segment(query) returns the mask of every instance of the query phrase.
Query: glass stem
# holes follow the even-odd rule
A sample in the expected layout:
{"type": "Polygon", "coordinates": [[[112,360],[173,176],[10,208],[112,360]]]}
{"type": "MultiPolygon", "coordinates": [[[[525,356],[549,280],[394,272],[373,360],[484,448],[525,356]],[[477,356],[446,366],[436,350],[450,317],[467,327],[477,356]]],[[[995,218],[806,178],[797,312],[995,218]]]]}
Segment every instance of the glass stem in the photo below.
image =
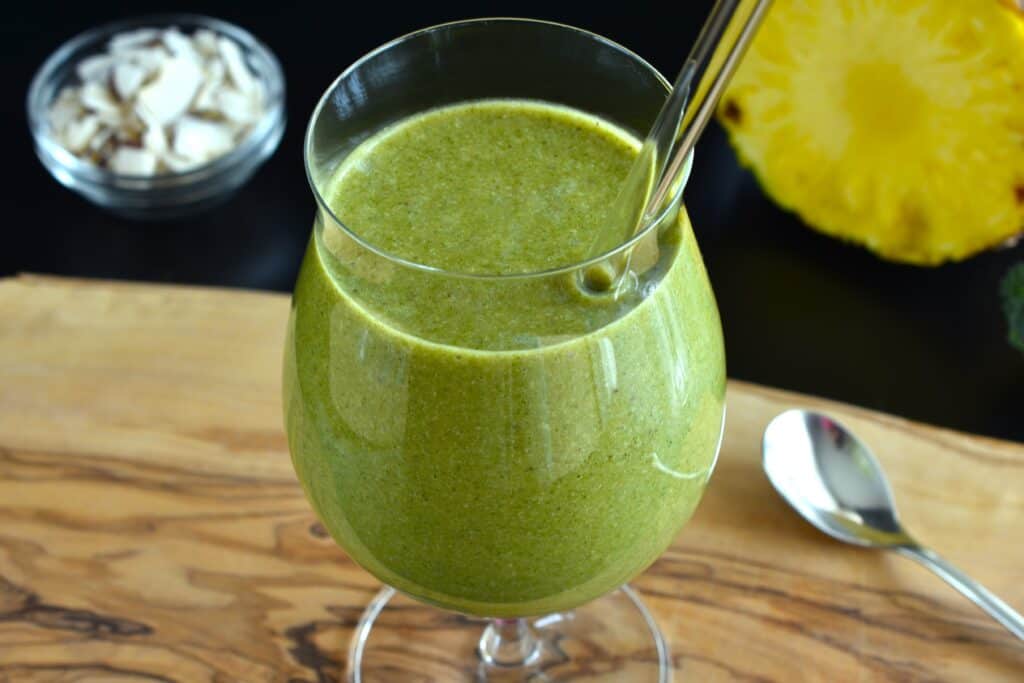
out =
{"type": "Polygon", "coordinates": [[[518,618],[516,619],[492,619],[481,636],[478,646],[478,655],[481,661],[488,666],[504,668],[518,668],[527,666],[533,662],[539,654],[540,642],[529,623],[526,619],[518,618]]]}

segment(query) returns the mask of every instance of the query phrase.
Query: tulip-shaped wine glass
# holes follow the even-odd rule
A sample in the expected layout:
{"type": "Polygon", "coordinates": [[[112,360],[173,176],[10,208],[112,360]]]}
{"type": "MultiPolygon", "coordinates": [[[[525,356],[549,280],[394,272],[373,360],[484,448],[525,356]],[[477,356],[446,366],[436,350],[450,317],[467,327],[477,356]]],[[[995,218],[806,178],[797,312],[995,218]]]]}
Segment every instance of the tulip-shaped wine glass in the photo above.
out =
{"type": "Polygon", "coordinates": [[[671,674],[665,642],[649,612],[626,584],[664,551],[698,504],[717,458],[724,413],[724,355],[717,309],[678,190],[660,214],[621,244],[594,259],[586,256],[600,219],[635,158],[643,135],[666,98],[669,83],[637,55],[600,36],[564,25],[518,19],[484,19],[443,25],[404,36],[362,57],[330,86],[311,117],[304,158],[317,205],[314,231],[295,289],[285,351],[284,404],[290,450],[298,478],[323,524],[351,558],[386,584],[358,623],[347,661],[351,681],[561,680],[666,681],[671,674]],[[584,291],[579,273],[629,253],[628,284],[608,293],[584,291]]]}

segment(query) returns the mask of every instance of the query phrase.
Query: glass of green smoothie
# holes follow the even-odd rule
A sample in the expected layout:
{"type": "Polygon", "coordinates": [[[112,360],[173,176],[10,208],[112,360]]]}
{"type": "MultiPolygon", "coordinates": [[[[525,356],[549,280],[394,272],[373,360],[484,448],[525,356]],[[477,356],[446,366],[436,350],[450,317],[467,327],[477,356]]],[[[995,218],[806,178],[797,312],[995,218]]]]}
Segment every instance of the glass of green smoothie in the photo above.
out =
{"type": "Polygon", "coordinates": [[[317,205],[313,234],[295,288],[285,350],[284,409],[290,450],[299,481],[325,528],[354,560],[386,584],[356,626],[346,666],[351,681],[563,680],[668,681],[672,674],[666,644],[652,617],[626,583],[656,560],[694,512],[717,459],[724,416],[725,366],[717,308],[679,191],[635,237],[594,259],[587,252],[668,91],[668,82],[637,55],[594,33],[554,23],[515,19],[481,19],[437,26],[404,36],[373,51],[348,68],[327,90],[310,120],[305,146],[306,167],[317,205]],[[629,264],[615,289],[595,292],[580,283],[603,264],[629,264]]]}

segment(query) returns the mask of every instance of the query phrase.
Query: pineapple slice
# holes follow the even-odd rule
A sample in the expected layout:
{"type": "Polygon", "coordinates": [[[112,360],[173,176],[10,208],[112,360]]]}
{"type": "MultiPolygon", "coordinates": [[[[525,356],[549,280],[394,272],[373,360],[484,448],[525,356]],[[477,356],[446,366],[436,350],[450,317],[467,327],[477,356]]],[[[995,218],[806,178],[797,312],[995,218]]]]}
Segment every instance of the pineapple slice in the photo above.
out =
{"type": "Polygon", "coordinates": [[[862,244],[887,259],[923,265],[961,259],[1013,237],[1024,229],[1024,21],[1019,10],[1000,0],[776,0],[722,101],[719,114],[742,161],[753,169],[768,194],[820,231],[862,244]]]}

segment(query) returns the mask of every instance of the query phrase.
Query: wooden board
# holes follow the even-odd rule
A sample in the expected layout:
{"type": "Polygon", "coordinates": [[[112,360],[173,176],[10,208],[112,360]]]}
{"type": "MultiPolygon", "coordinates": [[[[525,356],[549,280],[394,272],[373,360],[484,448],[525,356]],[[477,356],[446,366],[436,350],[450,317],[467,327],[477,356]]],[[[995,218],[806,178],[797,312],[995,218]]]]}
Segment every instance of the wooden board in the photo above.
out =
{"type": "MultiPolygon", "coordinates": [[[[342,672],[348,639],[362,608],[380,586],[343,556],[316,522],[293,476],[281,424],[279,381],[287,297],[255,293],[23,277],[0,282],[0,681],[332,681],[342,672]]],[[[760,432],[771,417],[789,406],[828,408],[866,438],[888,470],[905,520],[912,531],[1018,608],[1024,608],[1024,447],[945,431],[822,400],[734,382],[729,386],[727,431],[717,472],[696,517],[661,560],[635,582],[669,639],[679,681],[1024,681],[1024,647],[939,580],[903,558],[843,546],[819,534],[790,511],[771,489],[759,466],[760,432]]]]}

